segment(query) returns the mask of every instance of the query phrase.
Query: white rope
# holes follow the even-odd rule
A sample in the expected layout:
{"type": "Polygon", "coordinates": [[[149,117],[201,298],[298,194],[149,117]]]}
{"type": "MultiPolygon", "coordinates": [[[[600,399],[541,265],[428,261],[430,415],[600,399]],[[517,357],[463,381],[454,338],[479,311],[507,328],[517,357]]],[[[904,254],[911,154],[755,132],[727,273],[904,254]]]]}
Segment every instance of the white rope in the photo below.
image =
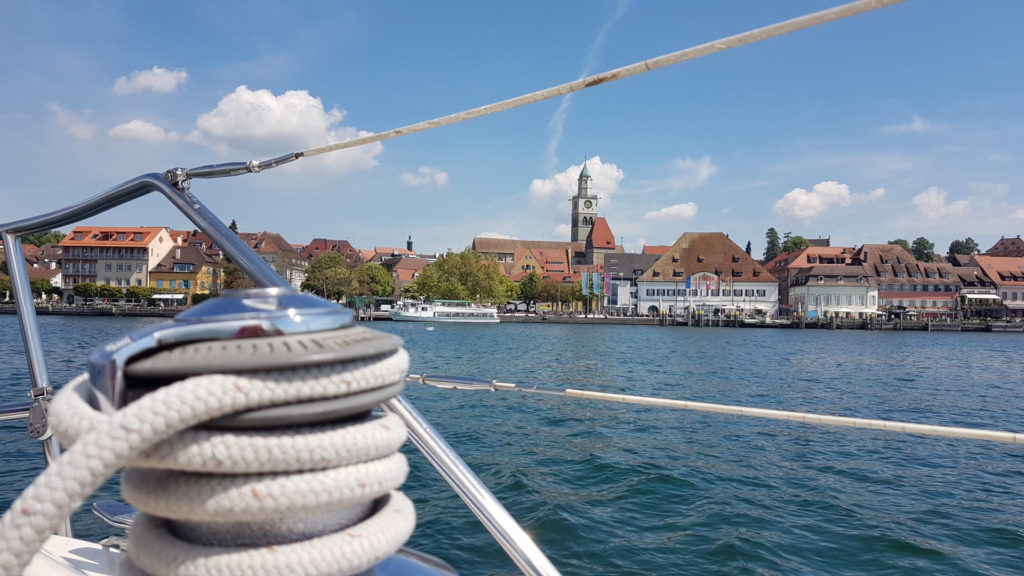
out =
{"type": "Polygon", "coordinates": [[[374,417],[360,425],[310,427],[273,440],[263,433],[187,431],[194,426],[228,414],[282,404],[332,398],[392,384],[403,379],[408,367],[408,354],[403,349],[387,357],[291,370],[197,376],[157,389],[114,413],[101,414],[89,405],[89,385],[86,374],[74,379],[52,403],[52,424],[59,439],[70,448],[29,486],[0,519],[0,574],[20,574],[42,543],[113,472],[127,464],[180,470],[126,470],[129,502],[143,510],[129,534],[128,560],[150,574],[353,574],[367,569],[398,549],[412,533],[415,520],[411,503],[394,489],[406,478],[405,457],[393,453],[404,439],[405,429],[396,417],[374,417]],[[325,445],[364,432],[386,446],[354,450],[325,445]],[[290,530],[287,543],[251,549],[236,542],[253,541],[257,547],[271,530],[290,530]],[[217,495],[208,509],[194,492],[197,478],[209,478],[217,495]],[[182,533],[189,537],[210,537],[216,545],[198,546],[182,540],[182,533]],[[174,526],[145,512],[146,508],[173,517],[174,526]],[[172,483],[155,489],[149,484],[158,475],[172,483]],[[323,447],[302,444],[310,439],[325,442],[323,447]],[[156,550],[155,542],[169,544],[169,549],[156,550]],[[264,515],[248,512],[259,507],[269,511],[264,515]],[[161,493],[171,496],[166,501],[153,497],[161,493]],[[267,466],[256,463],[268,453],[267,466]],[[339,465],[353,467],[347,472],[335,469],[339,465]]]}
{"type": "Polygon", "coordinates": [[[312,156],[373,143],[464,121],[538,102],[693,59],[749,44],[898,3],[904,0],[860,0],[832,8],[678,51],[633,64],[502,101],[460,112],[370,135],[310,149],[300,152],[299,156],[312,156]]]}

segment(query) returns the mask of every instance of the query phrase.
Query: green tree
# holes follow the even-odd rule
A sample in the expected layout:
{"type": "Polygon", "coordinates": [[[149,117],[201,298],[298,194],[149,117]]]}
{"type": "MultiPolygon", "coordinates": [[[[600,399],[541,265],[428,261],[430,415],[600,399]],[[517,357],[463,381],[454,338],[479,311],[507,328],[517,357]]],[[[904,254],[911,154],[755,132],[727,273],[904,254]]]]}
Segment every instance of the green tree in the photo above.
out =
{"type": "Polygon", "coordinates": [[[52,287],[53,287],[49,280],[44,278],[30,278],[29,280],[30,288],[34,296],[42,296],[50,293],[52,287]]]}
{"type": "Polygon", "coordinates": [[[752,246],[751,241],[748,240],[747,244],[746,242],[745,252],[748,256],[752,255],[752,246]]]}
{"type": "Polygon", "coordinates": [[[336,252],[327,251],[321,253],[311,261],[306,270],[306,277],[300,287],[304,290],[332,300],[339,300],[347,296],[358,295],[359,289],[354,285],[352,272],[344,256],[336,252]]]}
{"type": "Polygon", "coordinates": [[[191,304],[196,305],[204,301],[217,296],[217,294],[213,293],[194,293],[191,298],[191,304]]]}
{"type": "Polygon", "coordinates": [[[902,247],[910,253],[911,249],[910,243],[907,240],[900,238],[888,241],[888,245],[897,245],[902,247]]]}
{"type": "Polygon", "coordinates": [[[514,285],[501,271],[496,261],[486,259],[480,254],[467,249],[459,253],[450,252],[424,268],[420,275],[413,283],[413,291],[422,297],[432,299],[451,299],[493,303],[507,302],[514,285]]]}
{"type": "Polygon", "coordinates": [[[6,275],[0,275],[0,300],[12,297],[12,291],[10,278],[6,275]]]}
{"type": "Polygon", "coordinates": [[[795,252],[810,246],[810,242],[803,237],[798,235],[793,235],[788,231],[784,236],[784,241],[782,245],[782,252],[790,253],[795,252]]]}
{"type": "Polygon", "coordinates": [[[22,236],[21,239],[23,244],[31,244],[37,246],[41,246],[50,243],[58,243],[65,238],[65,234],[58,230],[51,230],[49,231],[32,233],[22,236]]]}
{"type": "Polygon", "coordinates": [[[911,250],[917,260],[924,262],[932,262],[934,258],[934,252],[935,244],[924,237],[918,237],[913,242],[911,246],[911,250]]]}
{"type": "Polygon", "coordinates": [[[9,273],[8,262],[5,260],[1,261],[0,262],[0,274],[2,274],[5,276],[9,276],[10,272],[9,273]]]}
{"type": "Polygon", "coordinates": [[[548,302],[555,306],[557,310],[562,310],[565,305],[573,301],[573,285],[570,283],[563,283],[547,279],[542,281],[538,293],[538,300],[542,302],[548,302]]]}
{"type": "Polygon", "coordinates": [[[93,298],[97,297],[99,288],[97,284],[93,283],[79,283],[74,286],[73,291],[74,295],[83,298],[93,298]]]}
{"type": "Polygon", "coordinates": [[[366,279],[369,294],[376,297],[389,297],[394,295],[395,291],[395,285],[394,278],[384,267],[377,263],[367,263],[359,266],[356,270],[366,279]]]}
{"type": "Polygon", "coordinates": [[[111,298],[123,298],[125,293],[123,289],[118,287],[104,284],[99,284],[97,290],[97,297],[110,299],[111,298]]]}
{"type": "Polygon", "coordinates": [[[155,292],[155,288],[144,286],[130,286],[125,289],[125,297],[127,298],[141,300],[147,300],[153,298],[155,292]]]}
{"type": "Polygon", "coordinates": [[[228,227],[230,231],[236,234],[238,233],[238,227],[237,223],[235,219],[232,219],[228,227]]]}
{"type": "Polygon", "coordinates": [[[225,289],[242,289],[255,287],[255,284],[241,268],[234,264],[229,263],[224,268],[223,276],[225,289]]]}
{"type": "Polygon", "coordinates": [[[765,236],[766,242],[766,246],[763,255],[765,263],[774,259],[782,252],[782,248],[779,235],[774,227],[770,227],[767,231],[765,236]]]}
{"type": "Polygon", "coordinates": [[[518,298],[529,304],[537,302],[539,296],[541,285],[541,280],[536,271],[532,271],[519,282],[519,291],[518,298]]]}
{"type": "Polygon", "coordinates": [[[947,253],[947,258],[957,254],[964,255],[972,255],[977,254],[980,250],[979,244],[970,237],[968,237],[962,240],[954,240],[949,246],[947,253]]]}

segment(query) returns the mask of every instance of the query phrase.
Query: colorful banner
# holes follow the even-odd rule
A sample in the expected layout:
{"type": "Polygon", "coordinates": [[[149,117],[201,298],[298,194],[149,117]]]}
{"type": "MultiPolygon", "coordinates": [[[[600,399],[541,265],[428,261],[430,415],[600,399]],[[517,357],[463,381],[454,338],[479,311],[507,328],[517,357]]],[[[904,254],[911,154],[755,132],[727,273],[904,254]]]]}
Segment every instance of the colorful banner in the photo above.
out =
{"type": "Polygon", "coordinates": [[[600,291],[601,287],[600,282],[600,277],[599,273],[595,272],[592,275],[592,279],[593,293],[596,295],[600,295],[600,291]]]}
{"type": "Polygon", "coordinates": [[[589,285],[589,274],[583,273],[581,276],[581,291],[582,295],[587,296],[590,294],[589,285]]]}
{"type": "Polygon", "coordinates": [[[607,296],[611,294],[611,273],[604,273],[604,292],[607,296]]]}

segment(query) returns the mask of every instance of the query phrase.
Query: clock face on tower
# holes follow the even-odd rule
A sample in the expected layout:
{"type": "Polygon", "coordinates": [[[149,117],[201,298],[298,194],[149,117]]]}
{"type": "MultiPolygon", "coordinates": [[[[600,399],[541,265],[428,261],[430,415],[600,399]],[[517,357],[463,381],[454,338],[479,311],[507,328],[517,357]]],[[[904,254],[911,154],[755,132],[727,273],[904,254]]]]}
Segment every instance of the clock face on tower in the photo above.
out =
{"type": "Polygon", "coordinates": [[[584,207],[587,209],[588,209],[592,208],[593,204],[592,201],[588,200],[587,199],[584,203],[584,207]]]}

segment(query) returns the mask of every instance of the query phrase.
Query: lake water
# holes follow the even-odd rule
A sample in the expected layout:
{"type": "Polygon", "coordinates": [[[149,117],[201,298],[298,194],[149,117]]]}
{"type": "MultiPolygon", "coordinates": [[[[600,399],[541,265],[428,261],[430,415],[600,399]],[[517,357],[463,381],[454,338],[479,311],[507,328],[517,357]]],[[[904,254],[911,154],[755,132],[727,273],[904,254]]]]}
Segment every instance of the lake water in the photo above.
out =
{"type": "MultiPolygon", "coordinates": [[[[448,391],[410,384],[405,396],[431,421],[538,542],[564,574],[1022,574],[1024,564],[1024,446],[900,435],[516,393],[448,391]]],[[[412,357],[412,372],[474,376],[512,382],[947,425],[1024,431],[1024,378],[1019,354],[1024,340],[1020,334],[837,331],[537,324],[457,325],[379,322],[371,327],[403,336],[412,357]]],[[[404,489],[417,504],[419,523],[410,545],[444,558],[464,574],[516,574],[515,566],[415,449],[407,450],[413,470],[404,489]]],[[[98,343],[158,319],[40,317],[54,382],[63,382],[83,369],[85,355],[98,343]]],[[[41,449],[24,438],[24,422],[1,423],[0,503],[5,507],[39,470],[41,449]]],[[[0,402],[22,400],[28,383],[14,316],[1,316],[0,355],[6,368],[0,384],[0,402]]],[[[93,537],[109,532],[82,512],[75,517],[78,534],[93,537]]],[[[105,498],[116,494],[112,482],[100,492],[105,498]]]]}

